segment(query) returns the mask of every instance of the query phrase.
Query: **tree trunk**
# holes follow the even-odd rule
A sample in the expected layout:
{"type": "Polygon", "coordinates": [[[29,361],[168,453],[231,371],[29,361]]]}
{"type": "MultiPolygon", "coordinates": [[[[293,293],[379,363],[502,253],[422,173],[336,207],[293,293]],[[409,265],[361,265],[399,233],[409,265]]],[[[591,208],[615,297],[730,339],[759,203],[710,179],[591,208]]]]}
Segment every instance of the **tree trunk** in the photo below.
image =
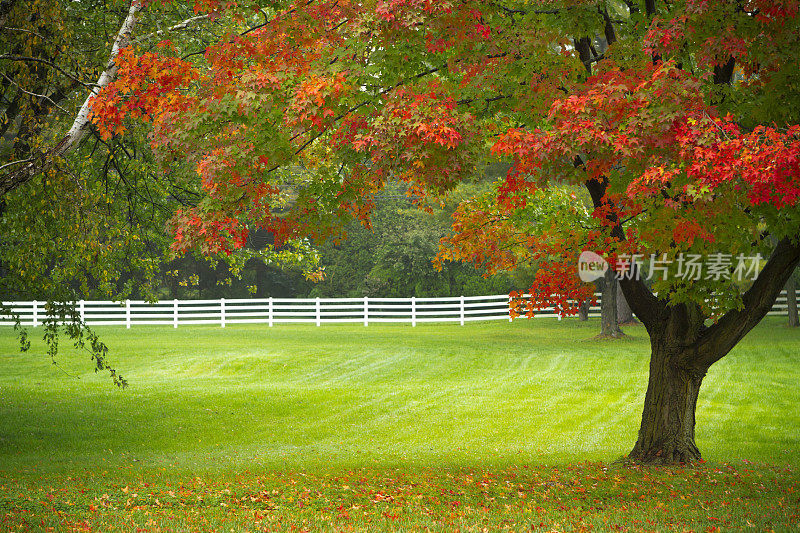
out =
{"type": "Polygon", "coordinates": [[[621,337],[625,334],[619,328],[617,313],[617,304],[616,299],[618,282],[616,278],[615,273],[612,269],[608,269],[604,275],[601,287],[601,330],[600,337],[610,337],[614,338],[621,337]]]}
{"type": "MultiPolygon", "coordinates": [[[[756,279],[742,296],[741,306],[728,311],[712,325],[706,325],[698,302],[670,303],[666,297],[657,298],[637,275],[638,268],[634,263],[630,277],[619,280],[627,301],[648,332],[651,340],[651,354],[649,378],[639,434],[635,445],[629,456],[632,460],[655,463],[687,463],[701,458],[694,439],[695,411],[701,382],[709,368],[732,350],[740,340],[764,318],[773,306],[778,295],[800,262],[800,245],[789,238],[784,238],[776,243],[769,258],[756,279]]],[[[597,209],[604,205],[608,179],[588,179],[585,184],[597,209]]],[[[608,220],[614,225],[611,235],[623,242],[626,237],[619,219],[613,213],[608,220]]]]}
{"type": "Polygon", "coordinates": [[[682,368],[679,362],[686,359],[680,350],[667,347],[663,342],[653,340],[648,384],[640,428],[637,441],[629,457],[634,460],[656,464],[665,464],[688,463],[701,459],[701,454],[695,443],[695,413],[699,391],[703,376],[698,372],[682,368]]]}
{"type": "Polygon", "coordinates": [[[179,288],[178,275],[174,276],[167,276],[167,283],[169,287],[170,293],[170,298],[175,299],[179,299],[179,288]]]}
{"type": "Polygon", "coordinates": [[[588,321],[590,308],[590,303],[587,299],[587,301],[582,301],[579,307],[578,315],[580,321],[588,321]]]}
{"type": "Polygon", "coordinates": [[[793,276],[791,276],[786,284],[787,298],[788,324],[791,327],[798,327],[798,313],[796,291],[796,282],[793,276]]]}
{"type": "Polygon", "coordinates": [[[255,298],[265,298],[270,296],[268,273],[266,265],[263,262],[259,261],[254,264],[255,273],[256,289],[255,298]]]}
{"type": "Polygon", "coordinates": [[[617,289],[616,298],[617,318],[618,324],[623,325],[636,323],[636,320],[632,311],[625,297],[620,284],[616,282],[617,289]]]}

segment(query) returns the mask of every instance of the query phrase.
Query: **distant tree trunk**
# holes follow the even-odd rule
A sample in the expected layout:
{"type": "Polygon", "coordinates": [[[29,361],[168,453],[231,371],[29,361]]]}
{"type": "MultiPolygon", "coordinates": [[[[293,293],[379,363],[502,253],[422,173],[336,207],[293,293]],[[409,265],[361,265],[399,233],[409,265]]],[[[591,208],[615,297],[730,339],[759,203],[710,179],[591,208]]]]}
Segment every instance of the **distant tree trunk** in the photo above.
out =
{"type": "Polygon", "coordinates": [[[622,325],[636,323],[636,320],[632,311],[626,299],[619,283],[616,283],[617,288],[616,301],[617,314],[618,324],[622,325]]]}
{"type": "Polygon", "coordinates": [[[175,276],[171,276],[167,275],[167,282],[170,292],[170,297],[173,299],[179,299],[179,284],[177,275],[175,276]]]}
{"type": "Polygon", "coordinates": [[[255,263],[254,267],[255,269],[256,290],[255,297],[258,298],[265,298],[271,295],[268,286],[268,276],[266,264],[260,261],[255,263]]]}
{"type": "Polygon", "coordinates": [[[210,268],[208,271],[208,275],[206,285],[206,298],[215,298],[219,296],[217,294],[219,286],[218,284],[219,280],[218,271],[219,264],[214,268],[210,268]]]}
{"type": "Polygon", "coordinates": [[[617,312],[617,287],[618,283],[615,273],[612,269],[608,269],[604,275],[601,287],[601,337],[622,337],[624,334],[619,327],[617,312]]]}
{"type": "Polygon", "coordinates": [[[788,325],[791,327],[798,327],[798,313],[796,291],[796,282],[793,275],[791,276],[786,285],[787,297],[788,325]]]}
{"type": "Polygon", "coordinates": [[[590,303],[588,300],[581,302],[578,313],[579,319],[581,321],[588,321],[590,308],[590,303]]]}

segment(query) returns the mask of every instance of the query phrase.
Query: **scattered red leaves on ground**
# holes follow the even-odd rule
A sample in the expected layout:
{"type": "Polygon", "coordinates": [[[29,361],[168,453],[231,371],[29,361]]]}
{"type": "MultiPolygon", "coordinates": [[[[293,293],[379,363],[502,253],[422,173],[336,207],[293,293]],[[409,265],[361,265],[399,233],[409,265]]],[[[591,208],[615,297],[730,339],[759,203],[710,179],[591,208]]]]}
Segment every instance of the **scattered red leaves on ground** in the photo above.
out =
{"type": "Polygon", "coordinates": [[[561,466],[515,466],[498,469],[357,470],[324,474],[267,472],[179,477],[157,473],[149,480],[105,482],[92,476],[33,482],[33,478],[5,479],[0,487],[0,528],[9,531],[341,531],[386,530],[447,531],[651,531],[793,530],[800,527],[800,478],[793,469],[748,465],[702,465],[696,468],[644,468],[635,465],[586,463],[561,466]]]}

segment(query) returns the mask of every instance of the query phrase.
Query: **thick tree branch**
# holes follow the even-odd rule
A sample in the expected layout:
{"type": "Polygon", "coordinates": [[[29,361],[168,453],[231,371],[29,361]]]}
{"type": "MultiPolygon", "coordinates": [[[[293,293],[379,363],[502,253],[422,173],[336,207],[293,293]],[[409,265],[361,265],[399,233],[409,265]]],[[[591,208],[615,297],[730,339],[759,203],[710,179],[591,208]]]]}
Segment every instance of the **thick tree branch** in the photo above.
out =
{"type": "Polygon", "coordinates": [[[94,88],[84,102],[72,126],[67,134],[70,147],[76,144],[83,136],[88,126],[91,113],[91,100],[99,93],[100,89],[106,87],[116,76],[118,69],[116,62],[119,51],[129,45],[130,37],[137,20],[137,16],[142,7],[138,0],[133,0],[127,16],[118,33],[113,45],[106,68],[101,74],[94,88]]]}
{"type": "MultiPolygon", "coordinates": [[[[619,280],[620,285],[627,301],[632,310],[649,331],[651,327],[659,323],[666,307],[664,302],[660,301],[649,289],[640,278],[638,274],[638,265],[632,263],[630,276],[626,276],[619,280]]],[[[591,179],[583,182],[591,196],[595,208],[601,207],[609,184],[606,177],[601,181],[591,179]]],[[[616,214],[611,214],[609,222],[612,224],[611,235],[620,241],[626,240],[622,226],[616,214]]]]}
{"type": "Polygon", "coordinates": [[[616,33],[614,27],[613,23],[610,17],[606,8],[598,8],[605,21],[604,29],[604,33],[606,40],[607,46],[610,46],[617,41],[616,33]]]}
{"type": "Polygon", "coordinates": [[[157,31],[146,35],[139,36],[134,40],[137,42],[150,39],[167,33],[187,28],[197,22],[209,20],[209,14],[204,14],[187,19],[179,23],[162,30],[157,31]]]}
{"type": "Polygon", "coordinates": [[[582,37],[573,41],[575,48],[579,52],[579,57],[586,70],[587,77],[591,76],[592,70],[593,56],[591,52],[591,44],[588,37],[582,37]]]}
{"type": "Polygon", "coordinates": [[[730,57],[725,64],[718,65],[714,66],[714,84],[732,84],[735,63],[735,58],[730,57]]]}
{"type": "Polygon", "coordinates": [[[727,313],[714,325],[705,330],[701,336],[694,350],[690,350],[693,358],[685,363],[689,366],[706,369],[727,354],[747,333],[761,321],[771,309],[778,295],[800,261],[800,243],[796,243],[787,238],[778,242],[771,256],[755,281],[742,297],[743,306],[742,310],[732,310],[727,313]]]}

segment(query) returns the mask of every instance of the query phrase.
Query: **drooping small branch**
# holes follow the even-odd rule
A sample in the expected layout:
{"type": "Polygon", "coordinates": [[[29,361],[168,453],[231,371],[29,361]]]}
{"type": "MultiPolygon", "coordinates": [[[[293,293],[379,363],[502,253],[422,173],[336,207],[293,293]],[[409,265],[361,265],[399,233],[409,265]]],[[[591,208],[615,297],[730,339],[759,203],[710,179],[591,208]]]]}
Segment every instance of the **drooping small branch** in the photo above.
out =
{"type": "Polygon", "coordinates": [[[91,89],[94,86],[88,84],[76,77],[76,75],[71,74],[49,60],[43,58],[10,54],[0,54],[0,60],[6,60],[24,62],[34,62],[43,64],[59,72],[59,73],[73,81],[91,89]]]}
{"type": "Polygon", "coordinates": [[[62,107],[50,96],[43,94],[36,93],[25,89],[12,79],[7,76],[3,73],[0,73],[4,79],[8,80],[8,82],[16,87],[18,91],[22,93],[48,102],[54,107],[67,114],[67,111],[62,107]]]}

